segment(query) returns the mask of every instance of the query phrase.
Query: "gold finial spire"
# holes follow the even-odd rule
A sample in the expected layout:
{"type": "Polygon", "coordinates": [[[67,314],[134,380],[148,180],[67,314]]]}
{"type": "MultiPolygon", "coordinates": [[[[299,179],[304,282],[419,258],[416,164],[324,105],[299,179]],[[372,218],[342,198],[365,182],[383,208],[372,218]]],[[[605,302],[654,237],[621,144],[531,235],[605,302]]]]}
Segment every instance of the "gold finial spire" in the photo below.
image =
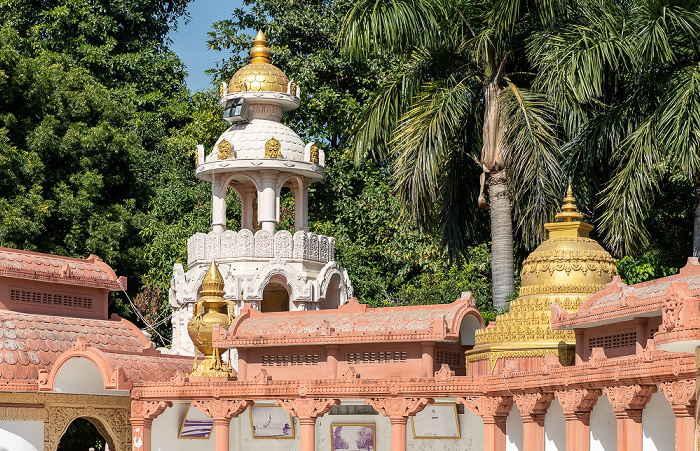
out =
{"type": "Polygon", "coordinates": [[[564,203],[562,207],[562,212],[556,214],[555,217],[558,220],[563,220],[566,222],[580,221],[584,217],[581,213],[577,211],[576,200],[573,195],[571,183],[569,183],[566,195],[564,199],[564,203]]]}
{"type": "Polygon", "coordinates": [[[262,30],[259,30],[255,38],[252,42],[253,46],[250,51],[251,58],[250,63],[271,63],[270,56],[270,50],[268,46],[269,43],[266,38],[262,30]]]}
{"type": "Polygon", "coordinates": [[[225,294],[224,289],[224,280],[213,259],[212,262],[203,279],[200,291],[201,296],[222,296],[225,294]]]}

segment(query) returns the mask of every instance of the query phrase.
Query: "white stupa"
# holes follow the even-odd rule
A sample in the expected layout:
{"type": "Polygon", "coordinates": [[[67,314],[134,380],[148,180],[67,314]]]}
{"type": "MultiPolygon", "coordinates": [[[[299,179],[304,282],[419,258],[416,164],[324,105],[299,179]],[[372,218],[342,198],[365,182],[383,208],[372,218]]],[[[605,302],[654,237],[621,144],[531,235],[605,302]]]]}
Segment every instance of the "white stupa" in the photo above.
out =
{"type": "Polygon", "coordinates": [[[335,238],[308,233],[308,186],[324,178],[324,153],[314,142],[305,144],[293,130],[280,122],[283,113],[297,108],[300,104],[299,87],[270,62],[270,50],[264,34],[260,31],[253,41],[250,63],[238,71],[228,84],[222,82],[221,103],[224,107],[224,118],[234,124],[220,136],[211,152],[205,158],[203,146],[198,146],[197,177],[212,184],[212,202],[211,231],[194,235],[188,239],[187,269],[175,263],[169,298],[172,311],[173,337],[171,353],[190,354],[195,351],[186,330],[203,277],[214,258],[225,281],[225,298],[234,302],[237,312],[246,305],[265,312],[334,308],[346,302],[352,295],[352,288],[347,272],[335,262],[335,238]],[[295,233],[276,229],[280,216],[280,193],[283,188],[290,188],[295,200],[295,233]],[[229,186],[236,192],[242,203],[241,230],[226,230],[226,196],[229,186]]]}

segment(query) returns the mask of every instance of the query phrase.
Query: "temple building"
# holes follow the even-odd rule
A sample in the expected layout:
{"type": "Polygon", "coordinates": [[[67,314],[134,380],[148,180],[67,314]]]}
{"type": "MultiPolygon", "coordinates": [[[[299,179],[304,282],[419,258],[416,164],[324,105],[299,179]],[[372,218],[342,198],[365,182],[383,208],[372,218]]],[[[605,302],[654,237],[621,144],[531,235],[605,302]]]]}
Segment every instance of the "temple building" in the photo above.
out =
{"type": "Polygon", "coordinates": [[[523,263],[520,296],[494,321],[486,326],[469,292],[446,305],[371,308],[354,300],[347,272],[334,261],[334,239],[308,232],[308,185],[324,178],[324,152],[314,143],[306,144],[280,121],[283,113],[299,106],[299,87],[271,63],[265,37],[260,31],[253,42],[250,64],[240,69],[220,90],[225,119],[232,123],[207,155],[199,147],[196,176],[212,185],[212,229],[189,238],[187,268],[175,264],[170,295],[173,318],[173,355],[161,353],[127,320],[106,317],[107,293],[126,284],[96,257],[79,260],[0,248],[0,451],[56,451],[57,440],[73,418],[88,417],[106,438],[112,451],[338,450],[631,451],[696,450],[696,350],[700,345],[700,263],[692,257],[677,275],[629,286],[620,281],[614,259],[588,234],[594,227],[582,221],[570,186],[555,222],[545,225],[550,235],[523,263]],[[288,188],[295,201],[295,232],[278,230],[281,197],[288,188]],[[227,230],[226,199],[230,187],[243,205],[240,231],[227,230]]]}

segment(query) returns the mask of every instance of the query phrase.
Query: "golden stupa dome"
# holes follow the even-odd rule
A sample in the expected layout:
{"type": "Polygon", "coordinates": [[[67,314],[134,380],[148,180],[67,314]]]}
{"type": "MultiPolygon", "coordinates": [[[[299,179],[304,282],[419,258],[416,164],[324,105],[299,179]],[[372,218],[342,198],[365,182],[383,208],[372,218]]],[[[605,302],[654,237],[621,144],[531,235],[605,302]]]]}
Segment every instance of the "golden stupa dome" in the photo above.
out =
{"type": "Polygon", "coordinates": [[[596,241],[588,237],[593,225],[582,222],[583,216],[577,209],[571,187],[569,185],[561,212],[555,216],[559,222],[545,224],[550,237],[530,254],[523,264],[519,297],[511,302],[508,313],[501,314],[487,328],[476,331],[474,348],[466,353],[468,366],[475,365],[479,368],[478,362],[488,360],[488,371],[504,371],[504,364],[498,366],[498,362],[505,358],[513,359],[523,369],[539,368],[547,355],[557,355],[564,366],[571,364],[574,356],[575,333],[568,330],[552,330],[551,325],[551,304],[556,303],[569,312],[576,311],[587,298],[604,288],[617,273],[615,261],[596,241]]]}
{"type": "Polygon", "coordinates": [[[521,276],[521,296],[556,293],[565,294],[584,293],[590,295],[603,289],[606,284],[611,282],[617,271],[614,258],[594,240],[587,236],[594,226],[579,221],[584,217],[577,209],[570,185],[561,212],[555,216],[560,222],[544,224],[549,233],[549,238],[527,257],[523,264],[521,276]]]}
{"type": "Polygon", "coordinates": [[[250,63],[237,71],[233,76],[228,86],[228,92],[231,93],[247,91],[266,91],[287,93],[289,89],[289,79],[280,69],[271,64],[270,55],[269,43],[262,31],[259,31],[252,42],[253,46],[250,51],[251,58],[250,63]]]}

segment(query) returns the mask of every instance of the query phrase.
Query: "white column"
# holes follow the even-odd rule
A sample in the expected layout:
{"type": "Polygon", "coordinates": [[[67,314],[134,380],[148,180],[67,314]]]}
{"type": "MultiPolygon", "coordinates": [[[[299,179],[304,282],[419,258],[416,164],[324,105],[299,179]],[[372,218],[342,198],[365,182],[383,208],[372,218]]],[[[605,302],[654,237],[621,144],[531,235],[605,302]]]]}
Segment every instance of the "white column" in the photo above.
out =
{"type": "Polygon", "coordinates": [[[303,178],[301,183],[297,187],[295,191],[295,230],[297,231],[301,230],[308,231],[308,189],[309,183],[307,179],[303,178]]]}
{"type": "Polygon", "coordinates": [[[223,177],[215,173],[212,176],[212,230],[216,232],[221,233],[226,230],[226,201],[227,187],[223,183],[223,177]]]}
{"type": "Polygon", "coordinates": [[[256,195],[257,197],[257,190],[252,186],[247,186],[241,190],[240,194],[242,203],[242,209],[241,228],[246,229],[253,231],[253,202],[256,195]]]}
{"type": "Polygon", "coordinates": [[[261,175],[261,190],[258,194],[258,220],[261,225],[261,229],[274,235],[277,221],[277,201],[276,184],[277,178],[275,172],[268,172],[261,175]]]}

